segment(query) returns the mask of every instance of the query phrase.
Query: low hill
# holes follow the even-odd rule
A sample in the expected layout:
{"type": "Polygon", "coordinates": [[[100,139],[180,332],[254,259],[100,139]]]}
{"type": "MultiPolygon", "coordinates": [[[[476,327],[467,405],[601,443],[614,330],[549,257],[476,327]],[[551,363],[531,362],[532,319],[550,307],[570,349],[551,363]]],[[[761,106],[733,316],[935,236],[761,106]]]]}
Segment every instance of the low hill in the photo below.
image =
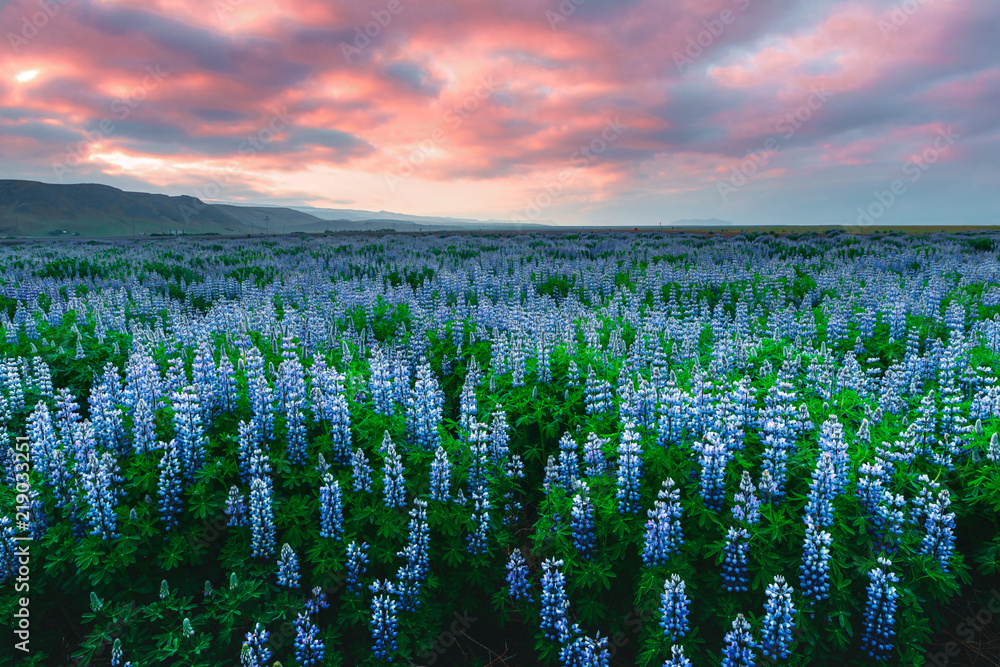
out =
{"type": "Polygon", "coordinates": [[[230,234],[248,233],[250,229],[236,218],[194,197],[128,192],[109,186],[94,184],[49,184],[31,181],[0,180],[0,234],[23,236],[57,235],[64,232],[86,236],[119,236],[137,234],[169,233],[174,230],[190,233],[207,233],[230,234]]]}

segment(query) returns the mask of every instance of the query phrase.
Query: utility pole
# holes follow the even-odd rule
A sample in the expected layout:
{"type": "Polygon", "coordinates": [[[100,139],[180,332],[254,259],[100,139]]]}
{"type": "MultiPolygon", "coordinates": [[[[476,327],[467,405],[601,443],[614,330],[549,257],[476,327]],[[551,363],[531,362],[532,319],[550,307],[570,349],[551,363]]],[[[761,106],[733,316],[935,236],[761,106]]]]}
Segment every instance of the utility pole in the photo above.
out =
{"type": "Polygon", "coordinates": [[[266,215],[265,217],[266,229],[266,234],[269,234],[269,216],[266,215]]]}

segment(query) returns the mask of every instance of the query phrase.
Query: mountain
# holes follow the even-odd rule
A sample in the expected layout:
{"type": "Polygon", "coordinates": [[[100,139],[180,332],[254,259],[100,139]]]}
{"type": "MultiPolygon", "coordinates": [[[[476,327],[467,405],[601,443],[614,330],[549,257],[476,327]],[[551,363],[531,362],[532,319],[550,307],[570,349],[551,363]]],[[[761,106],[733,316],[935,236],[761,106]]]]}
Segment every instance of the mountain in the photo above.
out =
{"type": "Polygon", "coordinates": [[[291,208],[260,206],[247,206],[223,204],[210,204],[211,207],[231,217],[256,233],[266,232],[275,233],[306,232],[316,232],[314,228],[323,225],[324,221],[318,218],[291,208]]]}
{"type": "MultiPolygon", "coordinates": [[[[469,225],[481,225],[485,222],[475,219],[412,215],[383,211],[374,212],[365,210],[349,209],[334,209],[310,207],[289,207],[295,210],[310,214],[322,220],[355,221],[368,221],[372,220],[387,221],[401,221],[421,224],[454,226],[469,225]]],[[[485,224],[493,223],[510,224],[502,221],[489,220],[485,224]]]]}
{"type": "Polygon", "coordinates": [[[120,236],[138,234],[168,233],[175,230],[193,233],[244,234],[251,229],[227,213],[190,196],[172,196],[124,191],[113,187],[95,184],[49,184],[31,181],[0,180],[0,235],[32,236],[60,235],[64,232],[86,236],[120,236]]]}
{"type": "MultiPolygon", "coordinates": [[[[0,180],[0,236],[61,236],[67,233],[83,236],[123,236],[174,233],[236,235],[267,233],[313,233],[355,231],[437,232],[448,231],[586,231],[587,227],[572,227],[533,223],[522,224],[495,220],[481,221],[473,219],[411,215],[380,211],[208,203],[194,197],[128,192],[110,186],[94,184],[61,185],[19,180],[0,180]]],[[[669,224],[675,228],[734,228],[735,224],[722,220],[678,220],[669,224]]],[[[649,230],[666,227],[647,225],[635,229],[649,230]]],[[[624,226],[601,228],[629,229],[624,226]]]]}
{"type": "Polygon", "coordinates": [[[66,234],[85,236],[128,236],[180,232],[193,234],[212,233],[224,235],[240,235],[256,233],[322,233],[328,231],[379,231],[388,230],[408,232],[474,229],[484,226],[512,226],[504,223],[482,223],[472,219],[439,218],[370,211],[234,205],[230,204],[210,204],[191,196],[174,196],[124,191],[110,186],[94,184],[48,184],[34,181],[0,180],[0,236],[62,236],[66,234]]]}

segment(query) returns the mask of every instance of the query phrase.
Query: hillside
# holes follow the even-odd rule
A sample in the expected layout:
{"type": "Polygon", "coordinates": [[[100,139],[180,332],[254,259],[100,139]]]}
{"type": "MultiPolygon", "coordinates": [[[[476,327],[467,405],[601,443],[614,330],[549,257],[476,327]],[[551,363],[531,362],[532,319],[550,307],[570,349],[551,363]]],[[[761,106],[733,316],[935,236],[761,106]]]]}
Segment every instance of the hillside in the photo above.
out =
{"type": "Polygon", "coordinates": [[[250,227],[216,207],[208,205],[191,196],[172,196],[124,191],[113,187],[95,184],[48,184],[32,181],[0,180],[0,235],[37,236],[55,235],[61,231],[88,236],[113,236],[162,233],[178,230],[193,233],[239,234],[250,232],[250,227]]]}

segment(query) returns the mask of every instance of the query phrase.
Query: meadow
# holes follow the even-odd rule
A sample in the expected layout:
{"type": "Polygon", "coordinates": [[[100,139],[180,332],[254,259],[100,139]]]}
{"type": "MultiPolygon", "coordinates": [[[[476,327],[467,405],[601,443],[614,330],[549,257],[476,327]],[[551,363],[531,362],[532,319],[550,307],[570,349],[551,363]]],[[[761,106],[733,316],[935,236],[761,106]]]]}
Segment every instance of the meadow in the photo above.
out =
{"type": "MultiPolygon", "coordinates": [[[[937,664],[971,664],[971,658],[943,653],[956,600],[983,607],[997,590],[1000,549],[1000,262],[994,233],[835,233],[821,234],[570,233],[401,235],[33,242],[0,247],[0,619],[4,628],[2,665],[115,666],[430,665],[697,666],[937,664]]],[[[957,631],[970,647],[997,630],[984,624],[957,631]]]]}

